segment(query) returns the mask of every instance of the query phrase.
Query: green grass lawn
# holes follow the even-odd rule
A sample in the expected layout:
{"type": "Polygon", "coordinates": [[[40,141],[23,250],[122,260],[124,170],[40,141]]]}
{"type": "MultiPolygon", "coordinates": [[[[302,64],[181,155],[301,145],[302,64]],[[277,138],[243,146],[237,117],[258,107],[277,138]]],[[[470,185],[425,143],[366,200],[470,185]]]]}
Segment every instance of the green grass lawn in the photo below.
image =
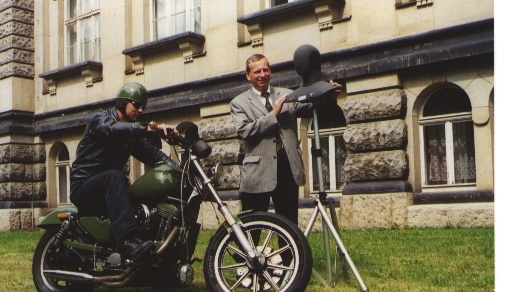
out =
{"type": "MultiPolygon", "coordinates": [[[[494,228],[447,228],[443,229],[406,229],[341,231],[341,238],[350,256],[369,291],[494,291],[494,228]]],[[[31,274],[31,264],[33,252],[42,232],[24,232],[19,231],[0,233],[0,291],[34,291],[31,274]]],[[[360,291],[359,286],[350,269],[345,275],[341,269],[334,286],[323,285],[313,275],[307,291],[360,291]]],[[[312,233],[309,238],[313,252],[315,268],[326,280],[327,276],[325,264],[322,233],[312,233]]],[[[193,265],[196,273],[194,284],[196,288],[188,291],[206,291],[201,264],[197,262],[193,265]]],[[[195,256],[202,259],[212,231],[205,231],[201,233],[195,256]]],[[[334,242],[330,240],[332,269],[340,266],[340,259],[337,254],[334,242]]],[[[114,290],[101,288],[97,291],[105,291],[114,290]]],[[[135,291],[141,290],[137,288],[124,290],[135,291]]],[[[158,291],[151,289],[143,289],[143,291],[158,291]]]]}

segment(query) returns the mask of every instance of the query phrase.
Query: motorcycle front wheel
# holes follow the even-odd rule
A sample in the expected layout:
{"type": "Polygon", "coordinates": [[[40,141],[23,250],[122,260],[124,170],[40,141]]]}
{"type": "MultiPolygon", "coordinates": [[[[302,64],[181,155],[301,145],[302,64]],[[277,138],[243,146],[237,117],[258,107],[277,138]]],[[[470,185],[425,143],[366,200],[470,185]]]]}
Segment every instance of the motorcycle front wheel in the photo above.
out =
{"type": "Polygon", "coordinates": [[[234,234],[229,232],[224,226],[220,227],[211,239],[206,251],[203,265],[205,278],[208,288],[213,291],[304,291],[308,284],[312,271],[312,256],[310,247],[306,237],[297,225],[282,216],[273,213],[263,212],[253,212],[239,214],[243,230],[252,245],[263,255],[262,264],[258,265],[252,263],[239,245],[234,234]]]}

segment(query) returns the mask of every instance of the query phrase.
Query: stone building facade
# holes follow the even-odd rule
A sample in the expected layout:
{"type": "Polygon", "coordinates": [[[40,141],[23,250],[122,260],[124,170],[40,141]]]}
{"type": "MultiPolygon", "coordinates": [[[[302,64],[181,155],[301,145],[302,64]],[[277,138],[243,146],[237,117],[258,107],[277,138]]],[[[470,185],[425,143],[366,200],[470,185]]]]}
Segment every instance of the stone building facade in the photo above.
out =
{"type": "MultiPolygon", "coordinates": [[[[314,133],[311,119],[299,119],[300,136],[308,182],[301,190],[301,227],[306,225],[317,193],[316,170],[311,153],[312,139],[317,133],[322,141],[326,192],[335,202],[341,228],[390,228],[396,226],[492,226],[494,193],[493,117],[494,109],[494,24],[493,0],[479,4],[472,0],[381,0],[377,1],[309,0],[280,1],[262,0],[181,1],[186,6],[161,5],[163,1],[141,0],[111,1],[90,0],[24,1],[3,1],[0,7],[0,211],[2,230],[29,229],[49,210],[70,204],[68,197],[68,171],[89,115],[95,109],[111,107],[117,90],[125,83],[133,81],[144,84],[149,90],[150,96],[145,118],[173,125],[189,119],[199,124],[201,136],[214,148],[206,163],[224,162],[228,177],[221,191],[234,210],[239,210],[237,196],[243,153],[242,141],[238,139],[229,112],[229,100],[250,87],[244,76],[245,59],[253,53],[262,53],[270,59],[273,85],[294,88],[303,85],[293,66],[293,52],[303,44],[314,45],[321,53],[322,79],[340,82],[344,89],[336,102],[319,112],[320,132],[314,133]]],[[[218,225],[212,205],[204,204],[201,221],[207,229],[218,225]]],[[[138,161],[130,160],[131,181],[142,175],[145,169],[138,161]]],[[[176,158],[177,150],[164,146],[163,150],[176,158]]]]}

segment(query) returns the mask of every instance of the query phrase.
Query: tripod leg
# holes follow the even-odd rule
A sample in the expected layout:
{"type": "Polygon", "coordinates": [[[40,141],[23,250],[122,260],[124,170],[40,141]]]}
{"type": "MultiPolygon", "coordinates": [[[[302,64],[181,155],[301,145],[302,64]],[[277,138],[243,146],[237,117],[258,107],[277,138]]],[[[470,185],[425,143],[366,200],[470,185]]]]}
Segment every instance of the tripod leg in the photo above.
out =
{"type": "Polygon", "coordinates": [[[304,230],[304,234],[307,238],[308,237],[311,231],[317,217],[319,211],[317,207],[315,207],[313,212],[307,226],[305,232],[304,230]]]}
{"type": "Polygon", "coordinates": [[[331,262],[330,252],[329,235],[328,228],[325,221],[323,219],[322,224],[322,228],[324,247],[325,257],[325,261],[327,273],[328,284],[331,284],[332,279],[331,262]]]}
{"type": "MultiPolygon", "coordinates": [[[[313,226],[317,218],[319,211],[317,207],[315,207],[307,226],[305,230],[304,234],[307,238],[309,236],[313,226]]],[[[313,274],[323,285],[327,285],[327,281],[313,268],[312,270],[313,274]]]]}
{"type": "MultiPolygon", "coordinates": [[[[333,202],[328,200],[327,202],[326,202],[329,208],[330,216],[332,222],[335,229],[339,235],[340,237],[340,230],[338,222],[337,215],[335,211],[335,207],[333,202]]],[[[340,265],[338,270],[342,269],[342,271],[344,278],[348,278],[348,271],[347,269],[344,255],[340,249],[336,252],[338,252],[340,261],[340,265]]],[[[339,274],[339,273],[337,273],[333,280],[334,283],[337,278],[339,274]]]]}
{"type": "Polygon", "coordinates": [[[344,255],[345,259],[353,273],[362,290],[363,291],[367,291],[367,288],[364,283],[353,262],[346,250],[337,232],[333,227],[333,224],[322,204],[318,199],[318,206],[317,206],[319,210],[322,215],[322,219],[325,221],[328,226],[330,231],[341,251],[344,255]]]}

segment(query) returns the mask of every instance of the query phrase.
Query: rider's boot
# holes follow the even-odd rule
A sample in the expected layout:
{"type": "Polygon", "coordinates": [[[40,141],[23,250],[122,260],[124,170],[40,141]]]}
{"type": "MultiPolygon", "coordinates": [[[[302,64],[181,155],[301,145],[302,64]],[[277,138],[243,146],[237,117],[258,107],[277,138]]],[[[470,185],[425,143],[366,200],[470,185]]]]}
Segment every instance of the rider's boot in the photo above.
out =
{"type": "Polygon", "coordinates": [[[120,252],[122,256],[135,262],[143,257],[148,255],[155,250],[155,244],[151,241],[146,241],[144,242],[134,237],[129,237],[124,240],[120,246],[120,252]]]}

